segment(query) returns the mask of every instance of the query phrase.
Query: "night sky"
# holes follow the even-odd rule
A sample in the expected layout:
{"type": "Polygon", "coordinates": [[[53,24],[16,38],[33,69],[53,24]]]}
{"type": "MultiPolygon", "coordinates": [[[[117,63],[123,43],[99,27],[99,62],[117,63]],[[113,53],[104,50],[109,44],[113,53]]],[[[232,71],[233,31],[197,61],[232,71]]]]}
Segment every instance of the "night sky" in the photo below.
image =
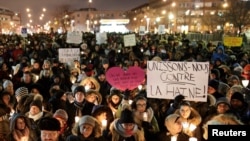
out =
{"type": "MultiPolygon", "coordinates": [[[[46,19],[46,20],[51,18],[50,16],[56,13],[58,13],[59,9],[64,5],[65,5],[69,6],[71,10],[75,9],[86,8],[88,7],[88,0],[0,0],[0,7],[6,8],[16,12],[18,12],[22,14],[22,19],[24,23],[27,18],[27,14],[26,10],[27,8],[31,9],[32,19],[34,21],[38,21],[39,16],[42,12],[42,8],[46,8],[47,10],[45,13],[44,19],[46,19]]],[[[96,8],[99,10],[129,10],[138,6],[139,6],[148,2],[148,0],[92,0],[92,2],[91,7],[96,8]]]]}

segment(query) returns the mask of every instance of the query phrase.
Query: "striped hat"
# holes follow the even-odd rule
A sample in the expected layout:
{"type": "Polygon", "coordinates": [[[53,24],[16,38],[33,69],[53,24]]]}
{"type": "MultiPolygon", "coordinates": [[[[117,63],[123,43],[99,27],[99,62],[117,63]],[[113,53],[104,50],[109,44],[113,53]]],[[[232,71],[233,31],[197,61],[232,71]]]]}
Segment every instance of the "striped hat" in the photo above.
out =
{"type": "Polygon", "coordinates": [[[19,87],[15,92],[15,96],[17,97],[21,97],[25,95],[28,95],[29,91],[28,93],[28,88],[24,87],[19,87]]]}

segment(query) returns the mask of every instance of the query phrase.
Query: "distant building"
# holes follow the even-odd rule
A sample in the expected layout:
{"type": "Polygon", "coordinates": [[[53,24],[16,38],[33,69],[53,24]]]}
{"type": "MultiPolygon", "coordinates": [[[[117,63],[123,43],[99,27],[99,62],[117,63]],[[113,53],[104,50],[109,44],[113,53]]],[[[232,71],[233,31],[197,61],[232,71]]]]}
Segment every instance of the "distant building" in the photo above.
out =
{"type": "MultiPolygon", "coordinates": [[[[125,26],[126,25],[130,22],[129,21],[124,13],[126,12],[124,11],[118,11],[102,10],[98,10],[94,8],[86,8],[84,9],[76,10],[72,12],[70,12],[69,17],[70,25],[69,25],[67,30],[76,31],[80,31],[87,32],[85,31],[97,32],[101,31],[112,32],[112,30],[108,31],[105,27],[112,26],[117,28],[117,30],[116,31],[121,29],[127,30],[125,26]]],[[[113,29],[114,31],[114,27],[109,29],[113,29]]]]}
{"type": "Polygon", "coordinates": [[[19,13],[16,13],[6,8],[4,8],[0,7],[0,32],[2,33],[6,33],[6,34],[14,32],[16,32],[20,29],[21,21],[21,17],[19,13]]]}
{"type": "Polygon", "coordinates": [[[228,9],[225,5],[227,1],[219,0],[149,0],[149,2],[145,4],[135,8],[129,11],[127,11],[127,15],[131,21],[129,25],[130,29],[136,31],[138,30],[139,26],[147,26],[148,24],[150,32],[157,30],[159,25],[165,25],[167,32],[178,32],[191,31],[195,32],[204,31],[209,31],[220,30],[222,25],[220,24],[226,21],[219,21],[219,19],[223,20],[223,13],[228,9]],[[215,16],[217,16],[216,19],[218,20],[214,20],[215,16]]]}

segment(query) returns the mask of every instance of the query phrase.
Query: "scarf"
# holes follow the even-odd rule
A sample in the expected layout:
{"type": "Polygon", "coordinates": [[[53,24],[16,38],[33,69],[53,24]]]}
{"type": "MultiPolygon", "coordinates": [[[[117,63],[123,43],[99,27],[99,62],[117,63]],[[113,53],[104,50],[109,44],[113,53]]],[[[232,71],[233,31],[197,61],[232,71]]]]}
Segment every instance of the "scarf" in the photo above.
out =
{"type": "Polygon", "coordinates": [[[29,114],[29,116],[27,117],[34,119],[32,120],[36,121],[42,117],[43,116],[43,112],[41,112],[37,114],[33,116],[34,115],[29,114]]]}
{"type": "Polygon", "coordinates": [[[130,137],[136,133],[138,129],[138,126],[135,124],[133,129],[129,131],[125,131],[121,124],[117,121],[119,120],[117,118],[114,122],[114,128],[118,133],[120,135],[126,138],[129,137],[130,137]]]}

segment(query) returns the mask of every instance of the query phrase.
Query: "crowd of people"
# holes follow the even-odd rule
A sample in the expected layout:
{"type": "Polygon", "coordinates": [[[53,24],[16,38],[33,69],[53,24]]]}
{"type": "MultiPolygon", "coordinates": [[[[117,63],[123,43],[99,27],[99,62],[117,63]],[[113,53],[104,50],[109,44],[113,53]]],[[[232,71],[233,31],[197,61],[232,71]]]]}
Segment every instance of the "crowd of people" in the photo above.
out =
{"type": "Polygon", "coordinates": [[[92,33],[83,33],[83,40],[81,44],[70,44],[66,42],[67,33],[48,33],[31,34],[24,38],[19,35],[0,35],[0,141],[45,141],[49,140],[54,141],[151,141],[155,140],[164,141],[188,141],[191,137],[199,141],[204,141],[208,139],[208,125],[216,124],[225,125],[250,125],[250,92],[248,83],[243,86],[242,80],[250,80],[250,68],[248,52],[240,49],[236,51],[224,46],[222,42],[216,44],[204,41],[189,41],[184,34],[159,35],[155,34],[136,35],[136,46],[124,47],[123,38],[124,34],[118,33],[107,33],[107,43],[96,44],[96,36],[92,33]],[[147,98],[146,86],[148,81],[146,72],[148,60],[161,61],[186,61],[209,62],[210,66],[207,97],[207,102],[187,101],[181,93],[172,99],[165,99],[147,98]],[[105,73],[112,67],[119,67],[125,70],[133,66],[145,70],[145,79],[141,82],[140,87],[132,90],[121,90],[111,85],[106,79],[105,73]],[[66,63],[59,62],[58,48],[80,48],[80,60],[66,63]]]}

